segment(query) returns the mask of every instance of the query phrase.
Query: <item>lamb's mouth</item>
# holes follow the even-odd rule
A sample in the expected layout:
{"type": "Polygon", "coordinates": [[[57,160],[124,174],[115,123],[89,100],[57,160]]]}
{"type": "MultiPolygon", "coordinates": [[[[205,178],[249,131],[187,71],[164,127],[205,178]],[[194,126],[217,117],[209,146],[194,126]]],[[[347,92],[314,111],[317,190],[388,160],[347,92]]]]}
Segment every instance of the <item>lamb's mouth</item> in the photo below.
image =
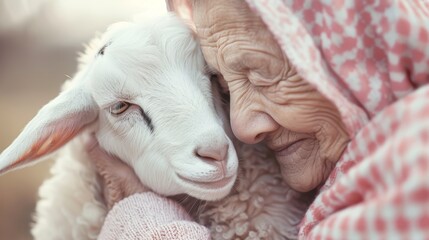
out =
{"type": "Polygon", "coordinates": [[[191,185],[196,187],[201,188],[212,190],[223,188],[228,185],[229,185],[230,182],[234,180],[234,176],[228,177],[226,177],[220,180],[209,182],[203,182],[192,180],[189,179],[178,174],[177,173],[178,178],[182,181],[187,184],[191,184],[191,185]]]}

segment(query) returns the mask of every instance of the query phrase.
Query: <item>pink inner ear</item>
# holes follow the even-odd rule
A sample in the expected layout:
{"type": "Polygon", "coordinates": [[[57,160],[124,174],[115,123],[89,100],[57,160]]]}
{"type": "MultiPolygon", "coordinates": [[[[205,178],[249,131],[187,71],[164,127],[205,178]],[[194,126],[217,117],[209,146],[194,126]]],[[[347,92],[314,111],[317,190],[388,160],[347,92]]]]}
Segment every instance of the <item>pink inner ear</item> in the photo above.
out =
{"type": "Polygon", "coordinates": [[[48,136],[41,138],[31,146],[30,150],[25,153],[11,165],[0,171],[0,173],[5,172],[9,170],[17,167],[22,164],[24,164],[40,157],[46,154],[51,153],[59,148],[72,139],[75,135],[79,133],[82,128],[75,128],[73,129],[63,129],[59,130],[57,129],[48,136]]]}

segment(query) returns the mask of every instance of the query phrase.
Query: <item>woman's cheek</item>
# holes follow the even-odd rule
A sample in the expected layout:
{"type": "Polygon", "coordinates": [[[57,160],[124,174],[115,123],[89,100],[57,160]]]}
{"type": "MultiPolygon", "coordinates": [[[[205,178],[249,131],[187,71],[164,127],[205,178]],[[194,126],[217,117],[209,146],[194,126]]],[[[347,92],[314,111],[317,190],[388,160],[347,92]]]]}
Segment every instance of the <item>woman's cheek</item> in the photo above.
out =
{"type": "Polygon", "coordinates": [[[294,132],[303,133],[313,133],[317,131],[318,122],[315,119],[311,111],[303,105],[291,103],[284,103],[277,101],[280,97],[273,100],[273,98],[269,96],[265,96],[265,104],[264,102],[265,111],[280,125],[284,128],[294,132]]]}

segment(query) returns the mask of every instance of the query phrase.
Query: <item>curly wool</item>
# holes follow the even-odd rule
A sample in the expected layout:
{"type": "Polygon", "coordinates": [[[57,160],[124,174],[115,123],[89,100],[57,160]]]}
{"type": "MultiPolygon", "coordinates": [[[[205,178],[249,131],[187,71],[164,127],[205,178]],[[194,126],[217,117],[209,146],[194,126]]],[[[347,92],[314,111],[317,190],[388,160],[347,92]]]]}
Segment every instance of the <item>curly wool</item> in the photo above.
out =
{"type": "Polygon", "coordinates": [[[200,223],[210,228],[213,239],[243,239],[247,240],[266,239],[296,239],[298,232],[298,226],[307,209],[313,198],[312,193],[303,194],[295,191],[288,187],[282,179],[279,167],[274,157],[268,149],[261,145],[254,145],[236,144],[237,150],[240,160],[240,170],[238,180],[233,191],[225,198],[218,201],[199,203],[198,210],[192,212],[192,209],[197,208],[192,200],[187,199],[182,203],[195,218],[200,223]]]}

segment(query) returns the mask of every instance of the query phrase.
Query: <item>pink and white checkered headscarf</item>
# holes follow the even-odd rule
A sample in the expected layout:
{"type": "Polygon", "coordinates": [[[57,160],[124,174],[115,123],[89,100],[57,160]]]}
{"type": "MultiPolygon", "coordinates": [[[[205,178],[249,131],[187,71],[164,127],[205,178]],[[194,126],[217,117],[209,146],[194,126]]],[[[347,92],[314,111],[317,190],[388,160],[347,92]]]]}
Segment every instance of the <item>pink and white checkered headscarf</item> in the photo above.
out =
{"type": "Polygon", "coordinates": [[[429,84],[429,35],[429,0],[247,0],[250,7],[261,17],[301,76],[312,84],[323,94],[336,105],[353,139],[350,143],[303,220],[300,232],[300,239],[429,239],[429,84]]]}
{"type": "Polygon", "coordinates": [[[387,106],[429,81],[429,17],[429,3],[423,0],[300,0],[247,0],[249,4],[262,18],[277,39],[282,48],[303,78],[311,82],[314,86],[337,106],[349,131],[353,134],[358,130],[371,118],[387,106]]]}

